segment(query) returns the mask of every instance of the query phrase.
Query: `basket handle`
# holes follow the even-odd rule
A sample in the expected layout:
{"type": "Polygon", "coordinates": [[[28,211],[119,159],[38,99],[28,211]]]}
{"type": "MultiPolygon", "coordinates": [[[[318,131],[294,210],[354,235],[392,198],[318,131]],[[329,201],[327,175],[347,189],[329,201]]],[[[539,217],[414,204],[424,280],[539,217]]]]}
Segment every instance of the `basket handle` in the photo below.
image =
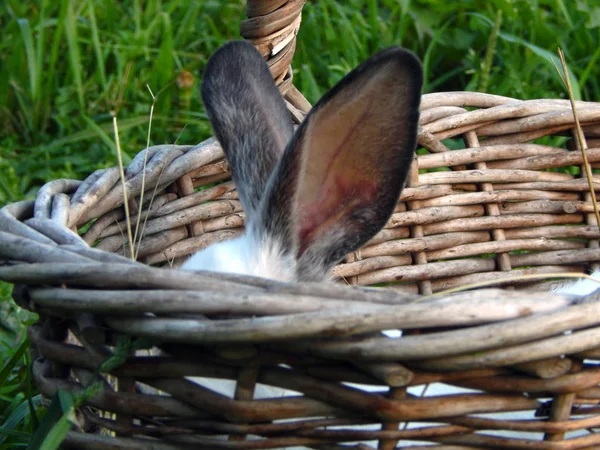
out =
{"type": "Polygon", "coordinates": [[[306,0],[248,0],[246,6],[247,19],[242,21],[240,27],[241,36],[245,39],[250,41],[265,58],[274,80],[285,98],[301,111],[305,112],[310,109],[310,105],[292,84],[292,77],[291,62],[293,58],[296,46],[296,36],[300,26],[302,9],[306,0]]]}

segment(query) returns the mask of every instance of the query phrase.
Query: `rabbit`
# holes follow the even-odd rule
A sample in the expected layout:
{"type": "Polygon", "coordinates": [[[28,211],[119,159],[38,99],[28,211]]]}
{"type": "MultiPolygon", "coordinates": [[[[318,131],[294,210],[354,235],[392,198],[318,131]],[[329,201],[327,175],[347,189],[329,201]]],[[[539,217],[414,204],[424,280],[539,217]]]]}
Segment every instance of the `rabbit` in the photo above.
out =
{"type": "MultiPolygon", "coordinates": [[[[182,266],[182,270],[203,270],[256,276],[286,282],[320,281],[329,279],[329,270],[347,254],[358,249],[381,230],[392,214],[408,175],[416,148],[420,101],[423,78],[420,60],[409,51],[396,47],[387,49],[368,59],[352,71],[318,101],[295,132],[288,110],[263,58],[251,43],[233,40],[214,53],[207,63],[201,89],[202,98],[215,135],[225,152],[246,218],[246,233],[238,238],[214,244],[196,253],[182,266]]],[[[235,384],[229,381],[194,377],[193,381],[231,398],[235,384]]],[[[292,391],[258,384],[255,399],[297,394],[292,391]]]]}
{"type": "Polygon", "coordinates": [[[263,58],[249,42],[234,41],[224,45],[208,60],[202,85],[202,98],[215,134],[226,155],[247,221],[245,234],[239,238],[215,244],[195,254],[181,268],[185,270],[205,270],[250,275],[288,282],[327,280],[329,270],[347,254],[361,247],[383,227],[393,212],[408,174],[416,147],[422,79],[422,69],[419,61],[412,53],[400,48],[390,48],[368,59],[352,71],[318,101],[295,132],[287,108],[263,58]]]}
{"type": "MultiPolygon", "coordinates": [[[[398,48],[387,49],[364,62],[346,76],[318,102],[295,132],[284,102],[261,55],[248,42],[234,41],[223,46],[208,61],[202,87],[202,97],[215,134],[223,148],[247,218],[246,233],[239,238],[215,244],[195,254],[181,268],[185,270],[203,270],[250,275],[287,282],[318,281],[327,280],[330,268],[347,254],[359,248],[382,228],[392,213],[408,174],[416,146],[422,73],[418,59],[408,51],[398,48]]],[[[440,383],[433,383],[427,387],[417,386],[408,389],[414,395],[449,395],[469,390],[440,383]]],[[[231,397],[235,386],[234,382],[203,378],[191,378],[194,382],[231,397]]],[[[276,397],[296,394],[292,391],[258,384],[254,398],[276,397]]],[[[512,412],[485,416],[508,419],[527,418],[529,413],[512,412]]],[[[505,437],[533,437],[530,433],[490,432],[505,437]]],[[[391,338],[401,338],[399,330],[390,330],[385,333],[391,338]]],[[[352,385],[357,388],[372,391],[377,387],[352,385]]]]}

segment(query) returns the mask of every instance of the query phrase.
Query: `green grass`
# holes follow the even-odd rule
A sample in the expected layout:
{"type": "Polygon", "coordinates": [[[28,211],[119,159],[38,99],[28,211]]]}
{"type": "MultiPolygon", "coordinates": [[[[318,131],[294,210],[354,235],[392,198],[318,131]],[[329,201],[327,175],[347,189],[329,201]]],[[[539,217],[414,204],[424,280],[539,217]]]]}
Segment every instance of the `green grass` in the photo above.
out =
{"type": "MultiPolygon", "coordinates": [[[[149,85],[158,95],[152,143],[173,142],[185,125],[180,142],[198,142],[211,133],[197,94],[177,87],[176,78],[184,70],[195,74],[197,85],[207,57],[224,41],[238,37],[239,22],[245,12],[243,2],[161,0],[116,2],[84,0],[28,1],[7,0],[0,8],[0,25],[3,30],[0,49],[0,172],[0,204],[31,197],[43,182],[60,177],[81,178],[97,168],[115,165],[117,155],[111,134],[111,111],[118,114],[126,159],[144,147],[148,111],[152,100],[145,87],[149,85]]],[[[379,49],[395,44],[410,48],[422,58],[426,74],[425,92],[448,90],[481,90],[520,98],[561,97],[565,91],[549,60],[559,46],[564,49],[572,71],[577,97],[591,100],[599,98],[600,9],[592,0],[575,2],[568,10],[563,0],[525,1],[473,1],[453,2],[429,1],[320,0],[306,3],[294,66],[296,84],[313,103],[346,72],[379,49]],[[487,51],[495,21],[502,17],[494,52],[487,51]]]]}
{"type": "MultiPolygon", "coordinates": [[[[27,1],[5,0],[0,8],[0,205],[33,197],[37,189],[48,180],[59,178],[83,178],[95,169],[116,165],[116,149],[112,135],[111,113],[117,113],[125,162],[145,146],[151,100],[146,84],[158,95],[150,144],[171,142],[196,143],[210,136],[210,128],[196,92],[207,57],[226,40],[238,38],[239,22],[244,16],[243,1],[133,0],[118,2],[103,0],[47,0],[27,1]],[[196,76],[194,89],[178,88],[176,79],[185,70],[196,76]]],[[[502,0],[447,2],[440,0],[403,1],[391,0],[314,0],[306,3],[294,64],[294,82],[312,103],[354,66],[378,50],[393,44],[410,48],[422,59],[425,71],[425,92],[452,90],[476,90],[520,98],[564,97],[564,88],[549,59],[559,46],[565,51],[577,99],[594,100],[600,99],[600,8],[594,0],[580,0],[567,4],[567,0],[514,1],[502,0]]],[[[0,284],[0,354],[2,361],[0,387],[0,449],[24,447],[43,417],[37,417],[41,402],[29,382],[27,356],[20,353],[26,346],[24,327],[32,318],[9,302],[10,287],[0,284]]]]}
{"type": "Polygon", "coordinates": [[[14,303],[1,299],[7,299],[12,289],[8,284],[2,283],[0,287],[0,341],[0,413],[0,449],[13,449],[23,444],[27,444],[38,424],[39,415],[43,415],[42,402],[41,396],[36,393],[29,374],[30,361],[27,351],[29,344],[25,337],[25,326],[31,324],[35,315],[19,308],[14,303]]]}

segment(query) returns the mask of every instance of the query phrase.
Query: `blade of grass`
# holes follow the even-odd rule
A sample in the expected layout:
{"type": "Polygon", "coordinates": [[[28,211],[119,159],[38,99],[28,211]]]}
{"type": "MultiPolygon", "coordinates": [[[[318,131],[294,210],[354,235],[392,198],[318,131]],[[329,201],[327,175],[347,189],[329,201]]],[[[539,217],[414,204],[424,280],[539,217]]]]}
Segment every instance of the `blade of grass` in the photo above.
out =
{"type": "Polygon", "coordinates": [[[301,82],[302,86],[302,91],[308,100],[313,104],[321,97],[322,93],[320,89],[319,84],[316,79],[310,66],[308,65],[303,65],[300,69],[302,73],[302,78],[301,82]]]}
{"type": "Polygon", "coordinates": [[[133,3],[133,10],[134,32],[135,41],[139,38],[141,30],[141,18],[142,14],[140,4],[140,0],[134,0],[133,3]]]}
{"type": "Polygon", "coordinates": [[[77,39],[78,32],[77,29],[77,19],[75,15],[73,2],[68,2],[67,12],[65,26],[67,39],[68,55],[71,69],[71,73],[76,90],[79,106],[83,112],[85,110],[85,103],[84,99],[82,66],[77,39]]]}
{"type": "Polygon", "coordinates": [[[494,26],[488,40],[483,67],[481,73],[480,82],[477,90],[480,92],[487,92],[489,81],[489,77],[496,48],[498,36],[502,21],[502,10],[498,9],[494,26]]]}
{"type": "Polygon", "coordinates": [[[37,413],[36,404],[34,401],[35,396],[34,393],[35,389],[33,384],[32,365],[31,355],[28,351],[24,355],[26,363],[27,370],[26,371],[26,376],[22,383],[23,388],[27,401],[30,413],[31,422],[36,430],[39,425],[39,418],[37,413]]]}
{"type": "Polygon", "coordinates": [[[596,218],[596,224],[600,229],[600,214],[596,198],[592,176],[592,171],[587,156],[587,143],[580,124],[573,92],[565,57],[563,52],[559,47],[558,52],[561,61],[562,69],[562,78],[568,93],[576,127],[576,137],[579,148],[582,154],[586,176],[589,187],[589,191],[592,201],[596,218]]]}
{"type": "MultiPolygon", "coordinates": [[[[16,438],[23,443],[22,446],[23,448],[29,440],[31,436],[31,434],[27,432],[21,431],[17,431],[13,430],[0,426],[0,437],[7,438],[7,437],[16,438]]],[[[13,442],[10,442],[9,445],[14,445],[16,446],[18,442],[15,442],[13,439],[13,442]]],[[[0,446],[0,450],[4,448],[4,446],[0,446]]],[[[17,447],[13,447],[13,449],[15,448],[17,447]]]]}
{"type": "Polygon", "coordinates": [[[103,89],[107,90],[107,82],[106,73],[99,36],[98,27],[94,10],[94,3],[92,0],[88,0],[87,4],[88,8],[91,32],[93,45],[97,67],[96,71],[99,75],[102,86],[103,89]]]}
{"type": "Polygon", "coordinates": [[[63,441],[71,428],[75,415],[75,400],[72,395],[72,394],[66,391],[59,390],[58,394],[63,412],[58,421],[54,425],[46,436],[40,450],[57,450],[63,441]]]}
{"type": "MultiPolygon", "coordinates": [[[[442,24],[439,30],[435,32],[434,36],[432,37],[431,41],[426,50],[422,61],[424,80],[423,92],[428,92],[431,90],[430,86],[430,77],[429,75],[431,71],[431,61],[433,52],[441,38],[444,36],[446,29],[450,26],[452,19],[451,19],[442,24]]],[[[436,82],[433,79],[431,82],[436,82]]]]}
{"type": "Polygon", "coordinates": [[[54,396],[50,405],[47,410],[46,414],[32,437],[26,450],[45,450],[56,449],[70,428],[70,424],[68,420],[70,411],[64,409],[61,400],[60,389],[54,396]],[[60,439],[58,443],[55,442],[60,439]]]}
{"type": "MultiPolygon", "coordinates": [[[[504,33],[500,32],[499,37],[509,42],[516,43],[520,44],[530,49],[534,53],[542,58],[546,60],[552,60],[553,56],[550,52],[542,48],[528,42],[521,38],[504,33]]],[[[571,82],[574,98],[577,100],[581,100],[581,94],[580,85],[577,79],[572,71],[569,68],[567,71],[571,80],[571,82]]]]}
{"type": "MultiPolygon", "coordinates": [[[[151,199],[147,208],[147,211],[150,212],[152,209],[153,202],[158,192],[158,188],[160,185],[160,181],[165,167],[163,166],[155,184],[151,199]]],[[[146,224],[150,216],[148,212],[145,217],[142,226],[140,234],[139,242],[141,243],[145,228],[146,228],[146,224]]],[[[181,135],[185,129],[186,125],[180,132],[173,145],[177,144],[181,135]]],[[[136,261],[138,256],[139,245],[138,245],[135,256],[136,261]]],[[[142,204],[141,200],[139,204],[142,204]]],[[[138,220],[140,216],[138,215],[138,220]]],[[[139,219],[137,223],[139,224],[139,219]]]]}
{"type": "Polygon", "coordinates": [[[119,90],[116,99],[112,103],[115,115],[117,114],[122,105],[124,95],[127,85],[133,64],[130,60],[125,66],[125,70],[124,70],[119,82],[119,90]]]}
{"type": "Polygon", "coordinates": [[[125,175],[122,155],[119,137],[117,120],[116,116],[113,116],[113,125],[115,141],[117,151],[118,163],[120,172],[120,176],[123,190],[124,204],[127,228],[127,235],[129,244],[130,252],[130,258],[135,261],[135,256],[134,252],[132,231],[131,224],[127,191],[125,175]]]}
{"type": "MultiPolygon", "coordinates": [[[[4,430],[15,430],[25,419],[28,415],[29,408],[28,401],[22,401],[17,407],[13,409],[9,417],[2,423],[1,427],[3,431],[0,435],[0,443],[4,442],[6,438],[6,433],[5,435],[4,430]]],[[[40,407],[43,403],[43,397],[39,394],[29,400],[36,406],[34,407],[40,407]]]]}
{"type": "Polygon", "coordinates": [[[583,71],[580,76],[579,81],[583,87],[592,73],[597,67],[597,63],[600,56],[600,46],[597,47],[588,63],[583,71]]]}
{"type": "MultiPolygon", "coordinates": [[[[345,38],[348,45],[342,47],[344,53],[353,67],[355,66],[362,55],[366,55],[368,52],[364,45],[363,41],[356,29],[364,29],[364,23],[359,27],[354,27],[350,17],[351,11],[349,11],[346,5],[343,5],[336,2],[331,2],[331,7],[337,16],[336,19],[342,27],[346,30],[346,34],[345,38]]],[[[335,32],[335,40],[339,39],[339,35],[335,32]]],[[[358,14],[357,17],[362,19],[362,15],[358,14]]]]}
{"type": "Polygon", "coordinates": [[[557,3],[558,8],[562,13],[562,14],[570,29],[574,28],[573,27],[573,23],[570,16],[568,12],[568,10],[563,0],[556,0],[556,5],[557,3]]]}
{"type": "Polygon", "coordinates": [[[10,374],[29,347],[29,341],[26,339],[24,339],[16,350],[12,355],[8,362],[4,365],[0,374],[0,387],[5,385],[9,378],[10,374]]]}
{"type": "MultiPolygon", "coordinates": [[[[498,37],[504,41],[517,44],[527,48],[545,61],[551,61],[554,56],[551,52],[520,37],[506,32],[499,32],[498,37]]],[[[581,91],[579,82],[572,71],[568,69],[569,76],[571,80],[571,82],[575,100],[581,100],[581,91]]],[[[494,28],[494,22],[483,14],[479,13],[467,13],[467,15],[477,18],[480,22],[494,28]]]]}
{"type": "MultiPolygon", "coordinates": [[[[32,94],[32,98],[37,119],[41,111],[39,109],[41,105],[40,99],[42,86],[42,76],[44,64],[45,52],[45,35],[46,27],[45,23],[46,19],[47,4],[47,0],[42,0],[40,11],[40,15],[38,19],[37,34],[36,63],[36,67],[34,88],[32,94]]],[[[37,120],[35,124],[39,124],[37,120]]]]}
{"type": "MultiPolygon", "coordinates": [[[[53,68],[57,67],[58,61],[61,53],[60,52],[63,36],[65,19],[67,12],[69,0],[63,0],[60,8],[58,17],[56,22],[56,26],[52,34],[52,43],[50,51],[50,57],[48,63],[48,67],[53,68]]],[[[40,107],[40,128],[45,131],[46,125],[52,113],[51,105],[53,94],[56,90],[55,84],[57,71],[53,70],[47,70],[46,80],[43,91],[43,98],[40,107]]]]}
{"type": "Polygon", "coordinates": [[[6,384],[5,386],[1,387],[0,388],[0,399],[4,400],[5,401],[10,401],[11,398],[14,398],[14,394],[18,392],[20,389],[20,385],[17,383],[14,383],[10,384],[6,384]],[[10,394],[10,398],[8,397],[10,394]]]}
{"type": "MultiPolygon", "coordinates": [[[[63,138],[56,140],[44,147],[45,149],[50,150],[62,147],[66,145],[88,140],[98,136],[98,130],[106,133],[111,130],[112,124],[97,125],[92,121],[99,129],[90,129],[77,132],[63,138]]],[[[123,130],[129,129],[147,123],[149,116],[142,116],[126,119],[120,122],[120,129],[123,130]]],[[[161,116],[161,120],[168,120],[168,117],[161,116]]],[[[115,144],[111,141],[113,145],[115,144]]]]}
{"type": "Polygon", "coordinates": [[[21,111],[21,116],[25,116],[23,118],[24,122],[21,131],[24,135],[22,137],[26,140],[28,144],[32,144],[31,143],[30,133],[34,128],[32,121],[32,117],[33,115],[29,103],[26,99],[22,88],[14,80],[10,80],[10,85],[13,89],[13,93],[21,111]]]}
{"type": "MultiPolygon", "coordinates": [[[[144,155],[144,159],[142,173],[142,185],[139,204],[140,204],[140,211],[137,216],[137,219],[135,233],[133,239],[133,245],[135,245],[137,241],[137,237],[142,214],[141,213],[141,208],[143,204],[143,200],[145,188],[145,181],[148,151],[150,144],[150,139],[152,126],[152,122],[155,104],[157,99],[154,95],[150,87],[147,84],[147,88],[153,100],[150,108],[150,112],[149,116],[147,136],[146,147],[144,155]]],[[[134,249],[134,255],[133,259],[137,261],[137,249],[134,249]]],[[[143,235],[143,231],[140,235],[139,239],[140,245],[143,235]]]]}
{"type": "Polygon", "coordinates": [[[393,41],[395,43],[398,45],[402,45],[405,36],[410,22],[410,17],[407,13],[410,9],[410,0],[408,0],[403,2],[399,2],[394,8],[392,12],[392,18],[394,15],[398,15],[399,19],[393,21],[396,23],[396,32],[393,41]]]}
{"type": "MultiPolygon", "coordinates": [[[[174,80],[173,39],[172,25],[169,17],[165,14],[161,14],[162,23],[160,51],[154,63],[154,71],[153,75],[155,91],[160,91],[166,88],[174,80]]],[[[170,96],[158,96],[156,106],[161,113],[167,113],[170,109],[170,96]]]]}
{"type": "Polygon", "coordinates": [[[29,77],[30,93],[32,100],[34,97],[37,80],[37,73],[38,73],[35,53],[32,34],[29,19],[21,18],[17,20],[24,46],[29,77]]]}
{"type": "Polygon", "coordinates": [[[125,161],[125,164],[129,164],[131,161],[131,157],[126,154],[119,156],[119,150],[116,146],[114,141],[110,138],[108,134],[91,119],[83,114],[82,116],[83,120],[86,122],[90,129],[92,129],[99,138],[108,146],[118,159],[121,158],[125,161]]]}
{"type": "Polygon", "coordinates": [[[200,6],[197,2],[190,2],[186,5],[187,11],[182,21],[178,23],[177,30],[174,37],[173,42],[174,48],[179,49],[184,45],[185,41],[189,36],[190,30],[192,30],[195,23],[197,23],[200,6]]]}

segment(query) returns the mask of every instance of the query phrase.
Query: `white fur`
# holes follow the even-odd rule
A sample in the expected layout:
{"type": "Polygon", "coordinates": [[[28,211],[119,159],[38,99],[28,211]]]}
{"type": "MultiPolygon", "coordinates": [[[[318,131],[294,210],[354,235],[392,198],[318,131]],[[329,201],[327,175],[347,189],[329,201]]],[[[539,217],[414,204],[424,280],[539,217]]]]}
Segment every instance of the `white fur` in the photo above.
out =
{"type": "Polygon", "coordinates": [[[554,289],[553,288],[553,292],[563,294],[583,296],[590,294],[600,288],[600,267],[592,275],[597,281],[592,280],[588,279],[580,279],[575,282],[567,283],[554,289]]]}
{"type": "Polygon", "coordinates": [[[255,276],[280,281],[290,282],[295,281],[295,262],[293,258],[285,255],[280,242],[276,240],[266,239],[261,240],[253,236],[256,234],[250,231],[240,237],[214,244],[196,253],[182,265],[183,270],[202,270],[216,272],[255,276]]]}

